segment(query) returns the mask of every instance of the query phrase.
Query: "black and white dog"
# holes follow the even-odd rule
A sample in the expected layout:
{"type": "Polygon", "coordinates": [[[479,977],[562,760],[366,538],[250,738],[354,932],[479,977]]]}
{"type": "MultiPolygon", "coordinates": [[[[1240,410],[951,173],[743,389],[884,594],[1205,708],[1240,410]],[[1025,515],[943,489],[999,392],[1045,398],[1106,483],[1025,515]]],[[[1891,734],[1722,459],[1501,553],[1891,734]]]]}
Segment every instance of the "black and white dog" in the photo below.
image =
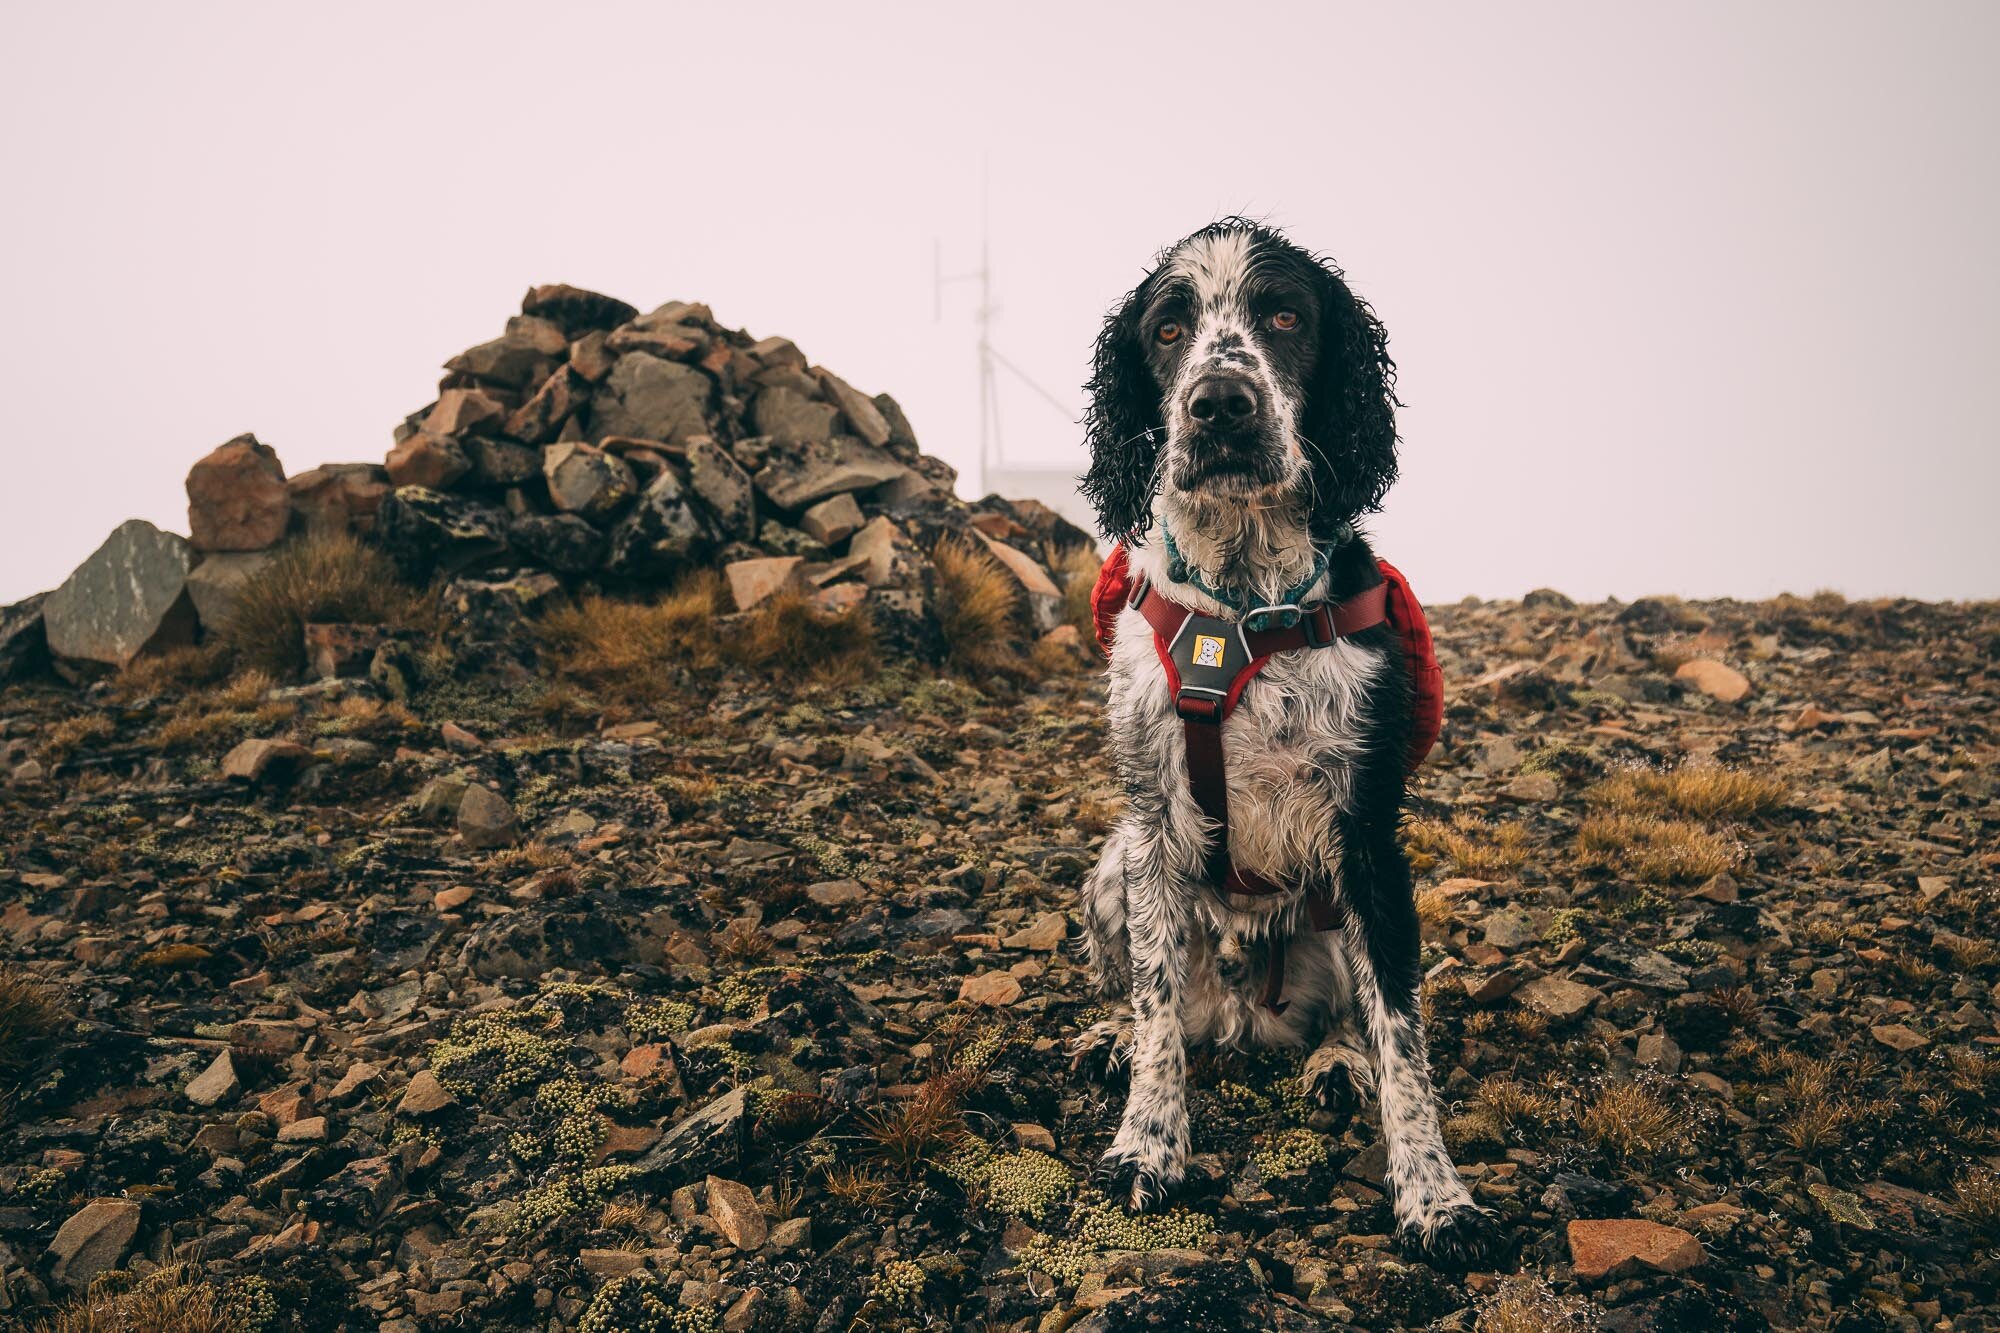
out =
{"type": "MultiPolygon", "coordinates": [[[[1399,832],[1411,722],[1411,686],[1395,632],[1381,625],[1314,651],[1279,652],[1245,690],[1225,729],[1229,859],[1284,890],[1251,898],[1217,886],[1209,841],[1216,828],[1191,795],[1187,743],[1149,622],[1130,605],[1119,616],[1109,669],[1109,730],[1127,804],[1081,897],[1092,961],[1103,994],[1130,999],[1129,1011],[1086,1030],[1072,1048],[1080,1068],[1129,1071],[1128,1105],[1097,1176],[1111,1195],[1135,1210],[1158,1206],[1182,1181],[1190,1143],[1184,1084],[1188,1043],[1307,1049],[1306,1094],[1342,1114],[1373,1093],[1388,1146],[1387,1179],[1404,1247],[1441,1265],[1468,1266],[1497,1248],[1498,1228],[1462,1184],[1441,1138],[1419,1005],[1419,927],[1399,832]],[[1338,906],[1337,924],[1310,919],[1312,896],[1338,906]]],[[[1264,226],[1229,218],[1175,244],[1106,322],[1096,348],[1087,424],[1092,460],[1083,484],[1107,532],[1127,540],[1133,572],[1180,605],[1230,621],[1246,606],[1343,601],[1382,581],[1374,558],[1353,524],[1375,508],[1396,474],[1394,371],[1380,323],[1334,268],[1264,226]]]]}

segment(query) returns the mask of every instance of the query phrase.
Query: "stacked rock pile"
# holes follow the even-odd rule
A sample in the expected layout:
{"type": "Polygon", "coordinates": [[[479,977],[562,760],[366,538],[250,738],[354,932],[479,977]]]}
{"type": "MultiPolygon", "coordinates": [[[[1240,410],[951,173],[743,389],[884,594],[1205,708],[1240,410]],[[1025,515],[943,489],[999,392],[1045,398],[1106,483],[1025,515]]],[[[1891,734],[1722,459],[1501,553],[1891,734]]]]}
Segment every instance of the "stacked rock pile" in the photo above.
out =
{"type": "Polygon", "coordinates": [[[450,358],[436,399],[399,423],[384,463],[328,464],[288,477],[273,450],[248,434],[226,442],[195,464],[188,477],[189,535],[184,538],[137,519],[123,525],[56,590],[0,611],[0,678],[22,675],[52,660],[62,668],[121,667],[143,654],[190,643],[227,620],[235,590],[285,542],[307,533],[353,532],[382,547],[411,581],[469,581],[458,600],[478,602],[478,585],[530,586],[536,595],[581,584],[628,589],[663,585],[698,567],[721,569],[738,611],[792,589],[832,612],[866,605],[893,645],[920,652],[934,649],[927,553],[945,535],[983,544],[1020,584],[1029,630],[1055,627],[1062,593],[1041,557],[1092,539],[1036,501],[959,501],[952,467],[923,453],[894,398],[862,393],[782,337],[758,338],[719,326],[706,305],[675,301],[646,314],[616,299],[560,284],[533,288],[499,337],[450,358]]]}

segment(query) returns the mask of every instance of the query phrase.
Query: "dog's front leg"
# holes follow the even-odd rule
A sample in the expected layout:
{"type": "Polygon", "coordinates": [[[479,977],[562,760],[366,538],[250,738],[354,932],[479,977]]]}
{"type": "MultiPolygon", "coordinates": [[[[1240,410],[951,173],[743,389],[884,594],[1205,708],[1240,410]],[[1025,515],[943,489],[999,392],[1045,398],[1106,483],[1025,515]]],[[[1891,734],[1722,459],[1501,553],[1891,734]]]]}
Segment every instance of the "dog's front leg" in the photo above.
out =
{"type": "Polygon", "coordinates": [[[1377,1067],[1377,1095],[1388,1158],[1386,1176],[1404,1249],[1442,1267],[1466,1268],[1489,1258],[1499,1247],[1500,1233],[1489,1213],[1475,1205],[1454,1167],[1440,1130],[1418,993],[1420,935],[1408,865],[1391,824],[1343,819],[1342,896],[1347,905],[1344,942],[1377,1067]]]}
{"type": "Polygon", "coordinates": [[[1159,819],[1128,821],[1126,848],[1126,899],[1134,1031],[1127,1102],[1120,1128],[1093,1176],[1109,1197],[1136,1212],[1158,1206],[1182,1183],[1189,1147],[1185,1086],[1186,1056],[1182,1009],[1187,995],[1189,928],[1193,891],[1186,868],[1175,864],[1159,819]]]}

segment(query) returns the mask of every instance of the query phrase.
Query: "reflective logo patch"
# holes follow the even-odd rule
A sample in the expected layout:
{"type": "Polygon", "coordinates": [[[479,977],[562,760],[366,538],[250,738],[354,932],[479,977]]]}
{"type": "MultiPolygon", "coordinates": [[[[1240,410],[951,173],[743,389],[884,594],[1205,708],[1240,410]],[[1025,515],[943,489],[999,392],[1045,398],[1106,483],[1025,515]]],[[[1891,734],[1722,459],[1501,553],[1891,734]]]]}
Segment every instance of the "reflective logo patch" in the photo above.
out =
{"type": "Polygon", "coordinates": [[[1226,641],[1218,637],[1196,634],[1194,638],[1192,665],[1207,667],[1221,667],[1226,651],[1226,641]]]}

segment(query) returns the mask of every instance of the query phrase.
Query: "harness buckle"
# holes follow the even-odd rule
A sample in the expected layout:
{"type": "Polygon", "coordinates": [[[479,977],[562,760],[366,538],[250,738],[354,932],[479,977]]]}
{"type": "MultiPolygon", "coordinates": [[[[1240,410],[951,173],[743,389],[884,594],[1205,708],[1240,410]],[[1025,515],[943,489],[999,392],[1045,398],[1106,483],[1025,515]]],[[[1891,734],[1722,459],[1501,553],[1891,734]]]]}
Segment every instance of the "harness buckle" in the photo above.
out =
{"type": "Polygon", "coordinates": [[[1335,643],[1339,637],[1331,604],[1323,601],[1303,614],[1300,624],[1308,646],[1315,649],[1328,647],[1335,643]]]}
{"type": "Polygon", "coordinates": [[[1225,696],[1216,692],[1192,686],[1183,686],[1176,698],[1176,709],[1182,720],[1218,725],[1222,722],[1225,696]]]}

